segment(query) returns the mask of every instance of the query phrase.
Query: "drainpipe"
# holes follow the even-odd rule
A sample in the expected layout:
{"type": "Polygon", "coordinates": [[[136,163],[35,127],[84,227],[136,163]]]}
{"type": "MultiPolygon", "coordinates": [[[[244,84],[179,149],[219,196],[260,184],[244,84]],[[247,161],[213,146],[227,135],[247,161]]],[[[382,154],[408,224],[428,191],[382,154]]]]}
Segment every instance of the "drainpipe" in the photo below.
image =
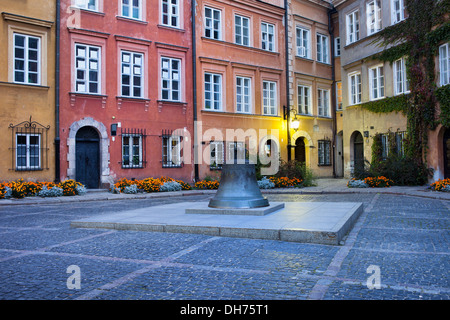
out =
{"type": "Polygon", "coordinates": [[[56,41],[55,73],[55,139],[54,143],[55,153],[55,182],[58,183],[60,182],[60,138],[59,131],[60,123],[59,119],[60,115],[60,104],[59,100],[60,86],[60,27],[60,0],[56,0],[56,41]]]}
{"type": "Polygon", "coordinates": [[[291,147],[290,126],[290,115],[289,82],[289,48],[288,25],[288,0],[284,0],[285,14],[285,49],[286,71],[286,106],[287,130],[287,135],[288,161],[292,159],[291,154],[292,145],[291,147]]]}
{"type": "Polygon", "coordinates": [[[328,12],[328,31],[330,35],[331,47],[330,53],[332,69],[332,88],[331,92],[332,100],[332,115],[333,121],[332,136],[333,134],[332,143],[332,153],[333,173],[333,177],[336,178],[336,162],[335,164],[336,156],[335,154],[336,150],[336,132],[337,128],[336,111],[336,103],[337,105],[336,96],[336,91],[335,68],[335,58],[334,60],[335,52],[335,48],[334,27],[332,17],[333,14],[337,13],[336,9],[331,3],[328,12]]]}
{"type": "Polygon", "coordinates": [[[191,12],[192,34],[192,57],[193,79],[193,113],[194,143],[193,149],[194,151],[194,177],[195,181],[199,181],[198,153],[198,146],[197,123],[197,87],[196,80],[197,82],[196,61],[196,26],[195,22],[196,16],[196,0],[191,0],[191,12]]]}

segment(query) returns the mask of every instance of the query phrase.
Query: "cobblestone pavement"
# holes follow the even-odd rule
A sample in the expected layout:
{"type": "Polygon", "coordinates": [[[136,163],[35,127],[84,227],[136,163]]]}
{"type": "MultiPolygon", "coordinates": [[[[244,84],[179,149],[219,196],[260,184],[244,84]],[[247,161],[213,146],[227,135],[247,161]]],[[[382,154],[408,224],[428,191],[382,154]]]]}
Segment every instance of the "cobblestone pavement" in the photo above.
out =
{"type": "Polygon", "coordinates": [[[101,300],[189,299],[250,300],[334,300],[373,299],[448,300],[450,296],[449,259],[450,201],[384,194],[310,195],[272,194],[267,197],[272,201],[345,201],[364,202],[365,210],[341,246],[333,246],[262,240],[214,237],[205,235],[141,232],[98,229],[76,229],[70,227],[70,221],[95,215],[140,208],[178,201],[199,201],[209,199],[208,195],[120,201],[73,202],[62,204],[0,206],[0,300],[70,300],[74,299],[101,300]]]}

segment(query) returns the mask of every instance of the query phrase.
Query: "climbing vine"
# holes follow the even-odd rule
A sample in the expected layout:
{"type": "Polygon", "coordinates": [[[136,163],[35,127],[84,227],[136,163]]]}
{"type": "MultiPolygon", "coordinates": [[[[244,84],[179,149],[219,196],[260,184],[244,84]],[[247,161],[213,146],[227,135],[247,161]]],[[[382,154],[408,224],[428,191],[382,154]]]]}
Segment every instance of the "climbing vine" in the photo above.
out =
{"type": "Polygon", "coordinates": [[[391,97],[387,97],[383,99],[368,102],[361,104],[362,107],[374,113],[381,113],[400,112],[405,114],[407,110],[407,104],[409,100],[409,95],[405,94],[395,96],[391,97]]]}
{"type": "Polygon", "coordinates": [[[450,36],[449,17],[450,0],[437,1],[433,0],[405,0],[406,11],[408,12],[408,18],[400,23],[388,27],[380,31],[374,42],[386,49],[382,52],[373,56],[374,59],[391,63],[402,57],[406,57],[406,66],[410,89],[410,94],[403,97],[382,99],[385,100],[368,104],[364,107],[374,112],[385,112],[400,111],[404,113],[407,118],[407,125],[406,156],[412,159],[418,164],[424,164],[426,158],[428,143],[428,132],[435,129],[439,119],[443,125],[450,123],[450,115],[448,105],[441,109],[441,116],[437,120],[436,113],[438,100],[448,99],[448,91],[441,93],[436,89],[435,78],[435,57],[440,43],[448,41],[450,36]],[[446,94],[446,98],[441,98],[446,94]]]}

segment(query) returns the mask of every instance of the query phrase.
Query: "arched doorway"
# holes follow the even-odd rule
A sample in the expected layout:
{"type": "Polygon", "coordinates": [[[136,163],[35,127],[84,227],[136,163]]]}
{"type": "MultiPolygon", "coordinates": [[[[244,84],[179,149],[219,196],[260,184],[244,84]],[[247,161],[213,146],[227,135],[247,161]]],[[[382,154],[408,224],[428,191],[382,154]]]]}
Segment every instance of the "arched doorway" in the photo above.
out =
{"type": "Polygon", "coordinates": [[[444,133],[443,140],[443,144],[444,166],[444,178],[450,178],[450,129],[446,129],[444,133]]]}
{"type": "Polygon", "coordinates": [[[353,133],[353,152],[354,168],[354,172],[362,172],[364,168],[364,143],[362,134],[357,131],[353,133]]]}
{"type": "Polygon", "coordinates": [[[92,189],[99,188],[100,178],[100,138],[96,129],[90,126],[86,126],[79,129],[76,134],[76,181],[77,181],[92,189]]]}
{"type": "Polygon", "coordinates": [[[305,142],[303,137],[300,137],[296,139],[295,144],[295,158],[298,162],[305,163],[306,161],[306,149],[305,142]]]}

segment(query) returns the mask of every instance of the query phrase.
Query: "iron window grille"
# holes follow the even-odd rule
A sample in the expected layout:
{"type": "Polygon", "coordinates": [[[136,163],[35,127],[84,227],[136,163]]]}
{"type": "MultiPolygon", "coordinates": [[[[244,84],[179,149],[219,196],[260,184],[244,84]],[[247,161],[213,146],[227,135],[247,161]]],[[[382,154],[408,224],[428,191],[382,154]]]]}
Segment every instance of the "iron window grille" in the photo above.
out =
{"type": "Polygon", "coordinates": [[[170,130],[162,130],[162,136],[161,134],[162,142],[162,168],[180,168],[183,166],[181,150],[182,136],[177,134],[170,130]]]}
{"type": "Polygon", "coordinates": [[[321,166],[327,166],[331,165],[331,141],[329,140],[319,140],[318,143],[318,165],[321,166]]]}
{"type": "Polygon", "coordinates": [[[10,124],[9,127],[11,130],[11,170],[20,171],[27,171],[48,170],[48,131],[51,125],[45,126],[35,121],[34,122],[30,116],[30,120],[22,122],[16,125],[10,124]]]}
{"type": "Polygon", "coordinates": [[[122,161],[120,162],[123,168],[145,168],[147,163],[146,158],[146,138],[147,134],[145,129],[127,128],[121,128],[122,152],[122,161]]]}

